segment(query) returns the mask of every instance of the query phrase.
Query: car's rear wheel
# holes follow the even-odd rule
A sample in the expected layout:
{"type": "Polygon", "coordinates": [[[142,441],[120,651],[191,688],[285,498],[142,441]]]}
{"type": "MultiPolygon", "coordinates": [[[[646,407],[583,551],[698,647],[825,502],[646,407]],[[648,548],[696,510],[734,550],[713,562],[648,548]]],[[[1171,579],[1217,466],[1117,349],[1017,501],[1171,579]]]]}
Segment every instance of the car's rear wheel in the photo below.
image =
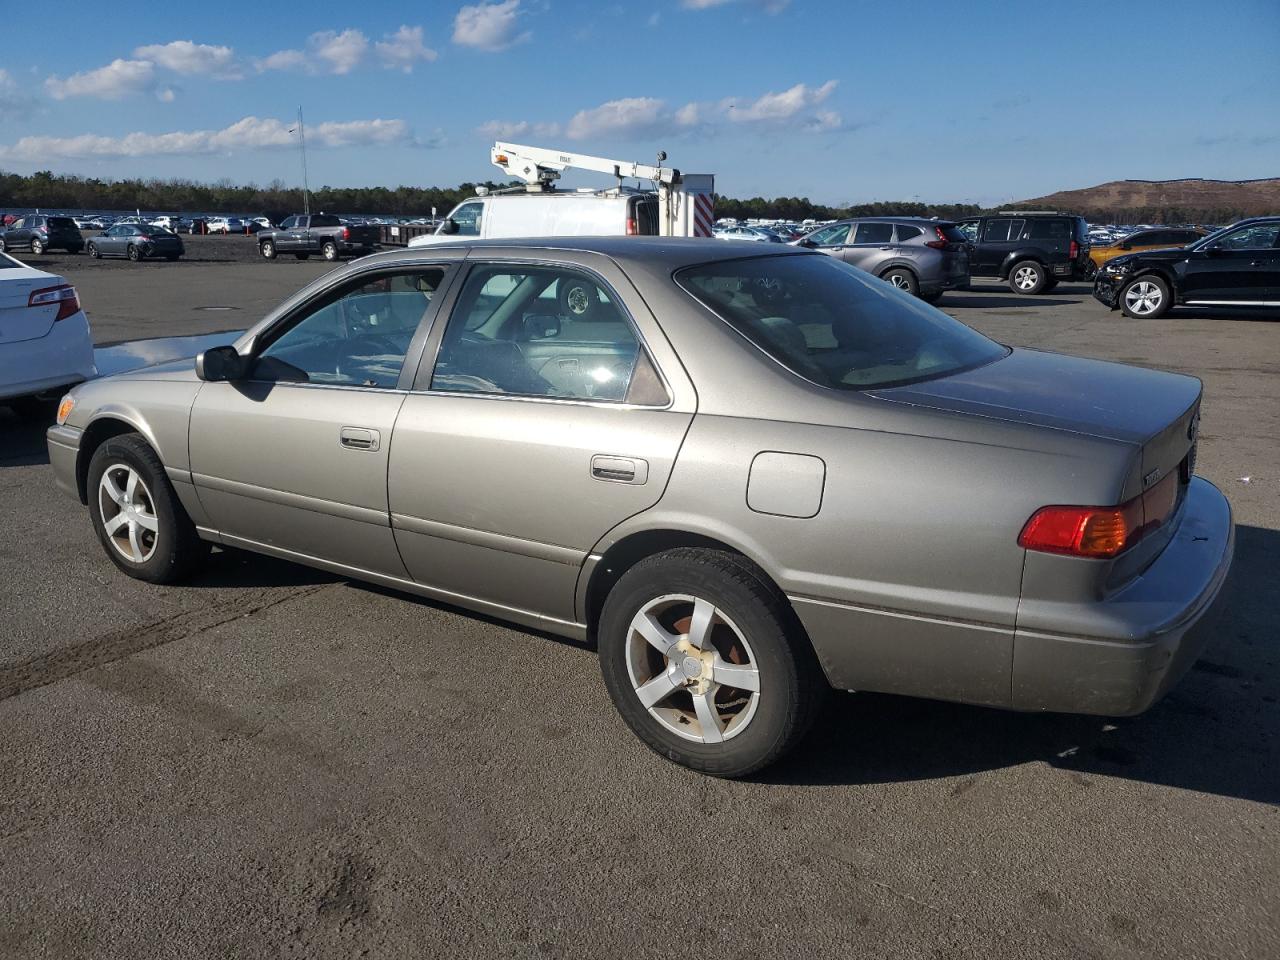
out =
{"type": "Polygon", "coordinates": [[[917,278],[910,270],[903,268],[894,268],[882,274],[882,278],[895,287],[915,296],[919,296],[919,286],[917,278]]]}
{"type": "Polygon", "coordinates": [[[127,249],[127,255],[129,260],[134,261],[139,261],[142,257],[142,252],[136,245],[130,244],[127,249]]]}
{"type": "Polygon", "coordinates": [[[326,241],[321,248],[321,254],[326,261],[337,261],[339,252],[336,244],[331,241],[326,241]]]}
{"type": "Polygon", "coordinates": [[[1120,298],[1121,309],[1126,316],[1137,319],[1153,319],[1164,315],[1172,305],[1169,285],[1161,278],[1153,274],[1148,274],[1134,279],[1123,288],[1120,298]]]}
{"type": "Polygon", "coordinates": [[[1047,274],[1043,266],[1036,261],[1026,260],[1014,264],[1009,273],[1008,282],[1010,287],[1016,294],[1033,295],[1041,293],[1045,288],[1047,280],[1047,274]]]}
{"type": "Polygon", "coordinates": [[[276,247],[273,241],[269,240],[264,240],[260,245],[260,254],[266,259],[271,260],[276,258],[277,254],[276,247]]]}
{"type": "Polygon", "coordinates": [[[156,453],[140,434],[128,433],[108,439],[97,448],[90,461],[87,482],[92,523],[106,553],[119,568],[132,577],[155,583],[178,583],[192,573],[209,552],[209,545],[201,540],[175,492],[156,453]]]}
{"type": "Polygon", "coordinates": [[[46,248],[44,243],[38,238],[34,238],[31,242],[31,252],[36,256],[43,254],[46,248]]]}
{"type": "Polygon", "coordinates": [[[95,243],[89,242],[87,249],[88,254],[92,258],[100,258],[101,255],[97,246],[95,243]]]}
{"type": "Polygon", "coordinates": [[[749,563],[727,552],[683,547],[650,557],[625,573],[606,598],[598,633],[602,671],[608,692],[624,720],[647,745],[667,759],[718,777],[746,776],[779,759],[803,737],[829,689],[812,652],[784,598],[749,563]]]}

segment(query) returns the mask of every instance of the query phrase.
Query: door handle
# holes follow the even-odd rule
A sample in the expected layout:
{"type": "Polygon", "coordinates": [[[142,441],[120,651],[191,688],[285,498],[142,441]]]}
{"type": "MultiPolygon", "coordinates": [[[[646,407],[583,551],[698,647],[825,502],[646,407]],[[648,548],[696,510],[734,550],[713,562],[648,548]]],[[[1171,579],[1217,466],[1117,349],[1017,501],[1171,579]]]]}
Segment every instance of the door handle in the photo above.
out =
{"type": "Polygon", "coordinates": [[[602,455],[595,455],[591,461],[591,477],[603,481],[640,485],[647,481],[648,471],[648,463],[644,460],[602,455]]]}
{"type": "Polygon", "coordinates": [[[378,431],[369,428],[347,427],[341,427],[339,437],[339,441],[342,446],[355,450],[374,451],[379,450],[380,435],[378,431]]]}
{"type": "Polygon", "coordinates": [[[882,251],[891,251],[895,248],[891,246],[881,246],[879,249],[882,251]]]}
{"type": "Polygon", "coordinates": [[[1250,262],[1251,266],[1255,267],[1259,267],[1263,266],[1263,260],[1254,260],[1250,262]]]}

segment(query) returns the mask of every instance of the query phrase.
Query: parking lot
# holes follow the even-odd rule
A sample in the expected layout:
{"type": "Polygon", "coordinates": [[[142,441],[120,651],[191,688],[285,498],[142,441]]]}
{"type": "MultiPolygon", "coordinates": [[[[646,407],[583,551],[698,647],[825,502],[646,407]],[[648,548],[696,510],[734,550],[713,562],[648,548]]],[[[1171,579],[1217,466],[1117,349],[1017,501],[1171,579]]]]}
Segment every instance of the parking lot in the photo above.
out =
{"type": "MultiPolygon", "coordinates": [[[[401,594],[267,558],[221,551],[193,585],[162,589],[122,576],[101,551],[83,507],[54,490],[41,427],[0,412],[0,573],[5,599],[0,638],[0,811],[0,957],[291,957],[524,956],[943,957],[1274,957],[1280,954],[1280,626],[1280,315],[1194,309],[1139,323],[1108,312],[1078,283],[1026,298],[992,282],[942,299],[939,307],[1001,342],[1186,372],[1206,382],[1197,471],[1227,492],[1238,524],[1236,557],[1217,640],[1174,693],[1143,717],[1125,720],[1022,714],[873,695],[838,694],[799,751],[755,781],[717,781],[662,761],[638,743],[608,701],[591,649],[401,594]]],[[[250,237],[192,237],[180,263],[104,261],[66,255],[18,256],[77,285],[99,345],[242,329],[331,264],[258,258],[250,237]]]]}

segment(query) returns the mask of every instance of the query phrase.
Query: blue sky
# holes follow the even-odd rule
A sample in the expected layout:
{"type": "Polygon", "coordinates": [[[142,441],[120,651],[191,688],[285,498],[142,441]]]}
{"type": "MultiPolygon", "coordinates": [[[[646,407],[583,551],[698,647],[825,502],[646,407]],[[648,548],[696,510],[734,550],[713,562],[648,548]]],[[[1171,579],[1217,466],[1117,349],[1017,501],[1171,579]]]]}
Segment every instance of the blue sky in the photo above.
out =
{"type": "Polygon", "coordinates": [[[66,1],[56,4],[9,3],[4,11],[5,55],[0,72],[0,168],[24,173],[44,169],[105,177],[152,176],[298,183],[301,175],[290,129],[299,103],[306,114],[311,185],[447,185],[496,177],[487,148],[497,138],[648,162],[660,147],[685,172],[715,172],[720,192],[739,197],[797,195],[832,203],[885,199],[997,203],[1120,178],[1280,176],[1280,3],[1275,0],[1029,4],[831,0],[652,0],[643,4],[559,0],[255,3],[134,2],[109,4],[66,1]]]}

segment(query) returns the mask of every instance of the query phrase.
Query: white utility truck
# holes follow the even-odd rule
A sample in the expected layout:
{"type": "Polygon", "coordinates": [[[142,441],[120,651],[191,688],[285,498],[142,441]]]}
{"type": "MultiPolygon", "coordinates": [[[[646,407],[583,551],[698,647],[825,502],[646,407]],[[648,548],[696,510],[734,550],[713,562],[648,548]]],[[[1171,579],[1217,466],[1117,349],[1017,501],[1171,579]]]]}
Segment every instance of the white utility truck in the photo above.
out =
{"type": "Polygon", "coordinates": [[[656,166],[499,142],[492,147],[491,161],[508,175],[524,180],[524,185],[500,190],[477,189],[477,196],[459,203],[434,233],[414,238],[408,246],[415,247],[465,238],[494,238],[631,235],[707,237],[712,236],[714,174],[683,174],[674,168],[661,166],[666,153],[659,153],[656,166]],[[608,174],[616,178],[616,185],[605,189],[555,190],[555,181],[569,168],[608,174]],[[624,186],[623,179],[652,182],[652,187],[624,186]]]}

